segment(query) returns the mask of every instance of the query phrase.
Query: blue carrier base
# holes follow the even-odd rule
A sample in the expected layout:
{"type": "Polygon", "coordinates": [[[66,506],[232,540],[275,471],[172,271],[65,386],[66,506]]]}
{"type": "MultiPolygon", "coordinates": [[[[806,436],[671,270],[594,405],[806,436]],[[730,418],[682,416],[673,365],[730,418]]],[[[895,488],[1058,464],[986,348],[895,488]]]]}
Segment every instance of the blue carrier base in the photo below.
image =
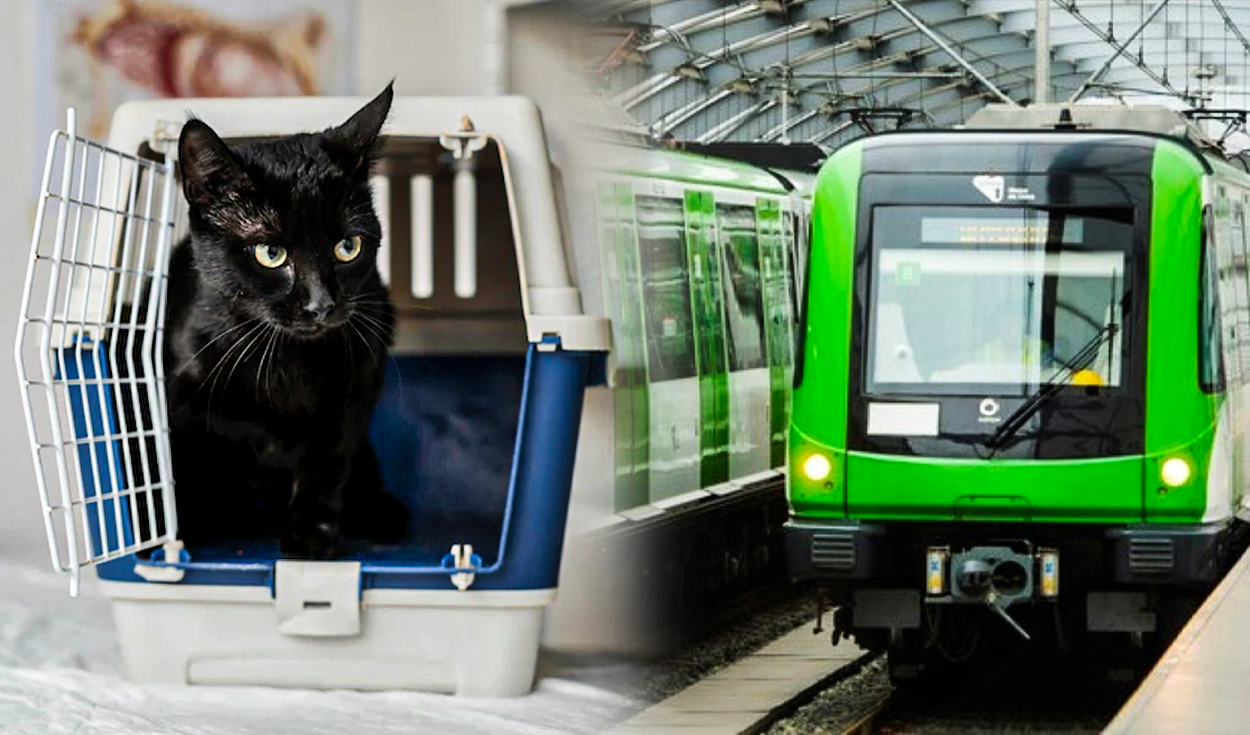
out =
{"type": "Polygon", "coordinates": [[[584,388],[602,374],[604,353],[563,351],[555,344],[531,345],[525,357],[492,358],[471,371],[473,360],[402,358],[374,417],[372,436],[388,488],[406,501],[413,512],[412,544],[389,548],[356,546],[348,558],[334,561],[282,560],[275,543],[221,543],[181,552],[181,558],[166,562],[163,548],[98,565],[103,591],[112,599],[126,676],[134,682],[365,689],[412,689],[475,696],[518,696],[532,689],[545,607],[555,598],[584,388]],[[465,438],[430,425],[430,413],[477,421],[476,453],[458,459],[447,451],[448,442],[465,438]],[[451,569],[450,545],[473,544],[472,568],[451,569]],[[482,490],[496,509],[494,516],[464,512],[474,490],[482,490]],[[457,574],[472,574],[467,590],[456,588],[457,574]],[[466,497],[437,492],[455,482],[466,497]]]}
{"type": "MultiPolygon", "coordinates": [[[[603,359],[602,353],[543,350],[531,344],[517,382],[519,414],[513,409],[517,428],[503,479],[508,487],[495,517],[459,515],[454,507],[435,520],[423,513],[424,477],[412,477],[410,452],[422,450],[408,447],[413,421],[403,414],[401,395],[420,403],[420,379],[434,393],[449,390],[448,374],[465,374],[463,365],[452,361],[439,376],[430,358],[410,358],[398,368],[399,380],[390,379],[374,418],[373,435],[389,490],[396,491],[397,478],[408,491],[396,493],[407,501],[414,515],[413,542],[395,548],[356,544],[345,561],[360,561],[360,589],[454,589],[449,577],[457,571],[474,573],[473,590],[538,590],[554,588],[557,584],[584,389],[603,359]],[[456,569],[448,553],[453,544],[472,544],[475,555],[473,569],[456,569]]],[[[220,543],[184,552],[182,559],[170,562],[158,548],[147,559],[131,555],[97,566],[100,578],[115,582],[147,583],[135,566],[182,571],[181,584],[274,587],[274,563],[281,559],[276,543],[220,543]]],[[[446,448],[436,438],[421,442],[427,449],[419,460],[436,461],[432,453],[446,448]]],[[[507,401],[508,388],[496,391],[489,399],[507,401]]],[[[484,379],[480,371],[469,373],[475,383],[484,379]]],[[[499,384],[500,375],[485,376],[499,384]]],[[[466,487],[463,494],[468,495],[478,488],[466,487]]],[[[468,385],[458,387],[470,396],[468,385]]]]}

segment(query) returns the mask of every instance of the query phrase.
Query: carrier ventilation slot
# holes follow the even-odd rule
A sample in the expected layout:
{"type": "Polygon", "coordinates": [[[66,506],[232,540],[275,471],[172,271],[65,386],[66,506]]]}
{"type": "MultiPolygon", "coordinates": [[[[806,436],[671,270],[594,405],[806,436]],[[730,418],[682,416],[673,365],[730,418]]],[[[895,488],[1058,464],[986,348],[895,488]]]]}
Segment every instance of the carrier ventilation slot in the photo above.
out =
{"type": "Polygon", "coordinates": [[[856,552],[854,536],[849,533],[823,532],[815,534],[812,545],[811,558],[813,566],[817,568],[842,570],[853,569],[856,564],[856,552]]]}
{"type": "Polygon", "coordinates": [[[1170,573],[1174,566],[1174,551],[1172,539],[1167,538],[1136,538],[1130,540],[1129,557],[1130,569],[1135,573],[1148,574],[1170,573]]]}

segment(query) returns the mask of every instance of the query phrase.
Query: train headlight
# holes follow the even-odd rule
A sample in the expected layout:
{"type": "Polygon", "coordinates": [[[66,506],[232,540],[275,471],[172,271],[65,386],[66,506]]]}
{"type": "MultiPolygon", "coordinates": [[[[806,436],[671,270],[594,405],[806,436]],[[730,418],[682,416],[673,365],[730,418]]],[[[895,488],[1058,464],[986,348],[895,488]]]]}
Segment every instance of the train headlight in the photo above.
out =
{"type": "Polygon", "coordinates": [[[1188,461],[1181,457],[1172,457],[1163,462],[1160,468],[1160,478],[1165,485],[1174,488],[1182,486],[1190,480],[1192,470],[1188,461]]]}
{"type": "Polygon", "coordinates": [[[818,453],[813,453],[803,460],[801,467],[803,475],[808,479],[814,482],[823,482],[832,474],[832,464],[829,458],[822,454],[818,453]]]}

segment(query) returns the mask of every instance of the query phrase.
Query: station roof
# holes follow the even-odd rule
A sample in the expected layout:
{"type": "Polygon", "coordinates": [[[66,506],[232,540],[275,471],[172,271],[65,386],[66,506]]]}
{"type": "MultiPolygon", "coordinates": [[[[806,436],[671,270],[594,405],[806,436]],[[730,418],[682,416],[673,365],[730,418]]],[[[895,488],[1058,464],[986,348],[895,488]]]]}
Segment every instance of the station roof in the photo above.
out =
{"type": "MultiPolygon", "coordinates": [[[[1038,20],[1035,0],[601,0],[588,11],[603,24],[603,53],[594,70],[599,94],[620,107],[654,139],[672,138],[702,143],[803,141],[832,147],[868,131],[910,127],[947,127],[959,124],[990,101],[1027,104],[1036,98],[1034,45],[1038,20]]],[[[1165,104],[1175,108],[1244,109],[1250,105],[1250,0],[1049,0],[1050,101],[1116,99],[1165,104]]],[[[1244,120],[1234,116],[1208,124],[1244,128],[1244,120]]]]}

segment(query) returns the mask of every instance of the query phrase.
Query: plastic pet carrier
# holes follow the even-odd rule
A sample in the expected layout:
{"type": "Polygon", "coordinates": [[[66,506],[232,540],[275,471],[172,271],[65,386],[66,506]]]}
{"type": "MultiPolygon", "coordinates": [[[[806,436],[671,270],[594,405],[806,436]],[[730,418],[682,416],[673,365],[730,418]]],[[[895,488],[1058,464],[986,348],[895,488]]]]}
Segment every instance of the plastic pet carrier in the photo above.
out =
{"type": "Polygon", "coordinates": [[[602,377],[609,332],[606,320],[584,315],[571,277],[539,111],[525,98],[395,98],[372,186],[384,234],[379,263],[400,317],[385,387],[370,430],[388,489],[407,503],[412,515],[407,543],[388,547],[357,545],[340,561],[284,560],[273,543],[222,538],[188,549],[179,540],[161,349],[170,253],[179,244],[185,206],[176,177],[176,141],[189,109],[231,143],[328,128],[349,118],[364,99],[182,100],[125,104],[116,112],[107,146],[78,138],[73,110],[49,147],[18,328],[16,358],[52,560],[76,594],[82,569],[93,565],[113,606],[127,674],[133,681],[354,688],[405,688],[491,696],[521,695],[532,687],[544,608],[555,596],[584,390],[602,377]]]}

